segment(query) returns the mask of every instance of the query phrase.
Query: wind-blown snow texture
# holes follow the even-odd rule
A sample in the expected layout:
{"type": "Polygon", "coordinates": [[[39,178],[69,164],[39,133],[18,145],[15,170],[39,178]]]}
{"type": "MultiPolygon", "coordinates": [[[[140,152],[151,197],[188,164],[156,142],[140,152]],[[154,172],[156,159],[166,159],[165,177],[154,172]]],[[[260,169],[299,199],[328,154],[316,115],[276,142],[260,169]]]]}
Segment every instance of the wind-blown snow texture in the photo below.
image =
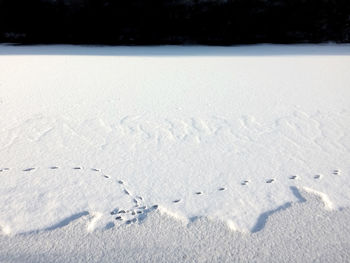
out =
{"type": "Polygon", "coordinates": [[[61,46],[43,47],[0,47],[0,230],[7,235],[61,227],[84,215],[92,215],[86,231],[140,222],[155,209],[185,221],[201,216],[224,221],[234,230],[257,232],[264,226],[260,223],[269,213],[288,208],[291,202],[300,200],[297,188],[319,195],[328,210],[350,206],[349,160],[350,156],[350,65],[349,46],[310,46],[319,50],[317,55],[306,55],[304,51],[311,47],[262,46],[222,48],[179,47],[145,48],[97,48],[61,46]],[[231,54],[234,49],[242,49],[242,55],[231,54]],[[140,55],[115,55],[124,51],[140,55]],[[171,56],[180,51],[182,56],[171,56]]]}
{"type": "Polygon", "coordinates": [[[105,231],[96,231],[89,233],[84,230],[89,221],[90,215],[83,216],[66,226],[50,231],[43,231],[33,234],[21,234],[13,236],[0,236],[0,262],[12,263],[32,262],[39,263],[55,262],[59,263],[80,262],[167,262],[171,263],[186,262],[298,262],[348,262],[350,257],[350,227],[348,223],[350,219],[350,210],[334,211],[325,210],[319,198],[313,194],[309,194],[304,191],[294,191],[305,201],[293,203],[285,210],[269,215],[263,230],[250,234],[230,230],[221,222],[217,222],[203,218],[199,218],[186,225],[166,215],[162,215],[157,211],[150,214],[141,224],[125,225],[105,231]]]}

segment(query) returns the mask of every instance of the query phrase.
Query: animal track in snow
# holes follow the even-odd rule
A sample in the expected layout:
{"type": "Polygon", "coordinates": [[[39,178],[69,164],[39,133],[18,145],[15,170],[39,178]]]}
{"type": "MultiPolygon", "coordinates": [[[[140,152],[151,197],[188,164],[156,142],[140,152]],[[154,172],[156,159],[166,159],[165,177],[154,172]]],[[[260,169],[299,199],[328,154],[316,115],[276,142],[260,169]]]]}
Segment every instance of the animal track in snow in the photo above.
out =
{"type": "MultiPolygon", "coordinates": [[[[128,188],[126,183],[118,178],[117,182],[119,186],[121,191],[130,198],[133,204],[133,207],[125,208],[116,208],[110,212],[110,216],[114,216],[114,219],[122,224],[131,224],[140,221],[144,220],[147,216],[148,213],[158,209],[158,205],[152,205],[151,207],[147,207],[144,202],[144,198],[138,194],[134,196],[128,188]]],[[[96,173],[104,178],[109,179],[112,177],[102,173],[101,169],[93,168],[89,168],[89,170],[96,173]]],[[[58,166],[55,165],[51,166],[47,166],[43,169],[53,170],[57,170],[63,168],[58,166]]],[[[26,172],[30,172],[40,168],[37,167],[29,167],[20,171],[26,172]]],[[[79,170],[84,170],[82,166],[71,166],[66,169],[79,170]]],[[[0,168],[0,172],[4,172],[11,169],[6,167],[4,168],[0,168]]],[[[113,223],[113,226],[117,225],[113,223]]]]}
{"type": "Polygon", "coordinates": [[[248,185],[249,184],[249,180],[245,180],[241,182],[241,185],[248,185]]]}
{"type": "Polygon", "coordinates": [[[23,169],[24,172],[27,172],[37,169],[32,167],[30,168],[23,169]]]}
{"type": "MultiPolygon", "coordinates": [[[[142,220],[146,217],[149,212],[157,209],[159,205],[155,205],[150,208],[143,204],[144,198],[138,195],[134,197],[131,192],[127,187],[124,181],[120,180],[116,180],[122,192],[130,198],[134,205],[133,207],[129,208],[117,208],[110,212],[111,216],[115,216],[115,220],[122,222],[126,224],[131,224],[137,222],[139,219],[142,220]]],[[[110,176],[105,174],[101,173],[101,169],[93,168],[88,169],[93,172],[98,172],[98,174],[104,178],[108,179],[112,178],[110,176]]],[[[25,172],[29,172],[39,168],[34,167],[30,167],[22,170],[25,172]]],[[[83,170],[83,166],[74,166],[69,169],[76,170],[83,170]]],[[[45,169],[54,170],[59,169],[59,166],[50,166],[45,169]]],[[[8,170],[8,168],[1,168],[0,171],[1,172],[8,170]]]]}
{"type": "Polygon", "coordinates": [[[133,195],[131,191],[127,188],[127,186],[125,182],[119,179],[119,180],[115,181],[119,184],[119,186],[123,193],[131,198],[132,201],[134,205],[133,207],[128,209],[123,208],[116,208],[109,213],[117,217],[113,218],[121,223],[117,225],[123,225],[121,224],[129,225],[134,223],[143,221],[147,216],[148,213],[157,209],[159,205],[154,205],[149,208],[144,204],[144,199],[142,196],[138,195],[133,195]]]}
{"type": "Polygon", "coordinates": [[[153,205],[149,208],[146,207],[148,206],[142,206],[126,210],[122,209],[120,210],[117,208],[113,210],[110,214],[112,215],[116,215],[115,220],[117,221],[124,222],[124,224],[129,225],[134,223],[143,221],[147,216],[147,214],[157,209],[159,205],[153,205]]]}
{"type": "MultiPolygon", "coordinates": [[[[129,207],[116,208],[110,212],[110,214],[116,222],[116,226],[120,225],[125,224],[129,225],[138,222],[140,222],[146,218],[148,213],[157,209],[158,209],[158,205],[146,206],[145,202],[143,197],[139,195],[133,195],[131,190],[129,190],[127,182],[116,178],[117,187],[128,197],[133,204],[133,206],[131,203],[129,207]]],[[[101,169],[93,168],[83,168],[83,166],[70,166],[65,169],[82,170],[88,170],[93,172],[97,172],[96,175],[109,179],[114,176],[107,175],[101,172],[101,169]]],[[[213,192],[199,191],[193,191],[192,194],[193,198],[200,195],[214,194],[218,191],[224,191],[230,188],[224,184],[224,185],[213,189],[213,192]]],[[[38,167],[29,167],[20,171],[26,172],[30,172],[39,169],[58,170],[63,168],[60,166],[47,166],[42,168],[38,167]]],[[[243,179],[238,183],[242,186],[246,186],[255,182],[248,179],[243,179]]],[[[317,180],[321,179],[325,176],[321,173],[322,174],[317,174],[311,175],[314,180],[315,185],[317,182],[317,180]]],[[[186,202],[186,200],[181,198],[177,198],[179,199],[168,200],[175,205],[181,202],[186,202]]],[[[289,175],[285,179],[294,180],[299,179],[299,175],[289,175]]],[[[274,178],[265,179],[265,183],[268,184],[274,183],[277,180],[274,178]]],[[[340,169],[331,170],[331,174],[336,175],[340,175],[341,173],[340,169]]],[[[11,169],[6,167],[4,168],[0,168],[0,173],[11,169]]],[[[198,197],[198,200],[202,200],[202,199],[198,197]]]]}
{"type": "Polygon", "coordinates": [[[266,184],[267,182],[269,184],[274,182],[276,180],[274,179],[270,179],[266,180],[266,184]]]}
{"type": "MultiPolygon", "coordinates": [[[[24,169],[21,171],[28,172],[36,169],[38,168],[32,167],[24,169]]],[[[60,167],[58,166],[50,166],[46,169],[55,170],[60,169],[60,167]]],[[[75,166],[77,167],[72,167],[73,170],[81,170],[84,168],[80,166],[75,166]]],[[[96,172],[101,172],[101,169],[93,168],[92,168],[89,170],[96,172]]],[[[7,171],[11,169],[6,167],[4,168],[0,168],[0,172],[7,171]]],[[[123,184],[123,182],[122,181],[118,181],[118,183],[123,184]]],[[[107,178],[109,178],[109,176],[105,175],[103,175],[107,178]]]]}
{"type": "Polygon", "coordinates": [[[135,218],[128,220],[124,223],[126,223],[128,225],[132,223],[134,223],[138,220],[135,218]]]}
{"type": "Polygon", "coordinates": [[[333,170],[332,174],[335,175],[339,175],[340,174],[340,170],[336,169],[334,170],[333,170]]]}
{"type": "Polygon", "coordinates": [[[117,214],[119,210],[118,209],[117,207],[116,209],[115,209],[109,213],[112,214],[110,215],[114,215],[117,214]]]}

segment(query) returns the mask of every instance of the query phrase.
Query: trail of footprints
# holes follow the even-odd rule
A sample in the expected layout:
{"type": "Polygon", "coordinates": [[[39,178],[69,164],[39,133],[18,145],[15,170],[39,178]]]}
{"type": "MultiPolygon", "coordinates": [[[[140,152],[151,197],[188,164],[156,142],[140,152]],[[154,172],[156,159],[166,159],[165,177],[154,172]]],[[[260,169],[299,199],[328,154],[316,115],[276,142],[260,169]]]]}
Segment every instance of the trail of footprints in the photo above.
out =
{"type": "MultiPolygon", "coordinates": [[[[133,203],[133,207],[127,209],[118,207],[113,209],[109,214],[114,217],[114,220],[120,224],[124,224],[129,225],[138,222],[140,222],[146,218],[148,213],[158,209],[158,205],[147,206],[145,201],[143,197],[131,194],[131,191],[127,187],[125,182],[118,179],[117,182],[122,192],[130,197],[133,203]]],[[[110,179],[110,176],[104,174],[101,169],[95,168],[88,168],[92,171],[100,173],[105,179],[110,179]]],[[[252,182],[248,180],[242,180],[240,184],[242,187],[247,186],[252,182]]],[[[30,167],[22,170],[22,172],[31,172],[38,169],[34,167],[30,167]]],[[[265,180],[265,184],[271,184],[277,180],[273,178],[269,178],[265,180]]],[[[320,174],[316,174],[312,176],[314,180],[320,180],[323,176],[320,174]]],[[[342,172],[338,169],[334,169],[331,174],[334,175],[340,175],[342,172]]],[[[300,178],[296,175],[291,175],[287,178],[290,180],[296,180],[300,178]]],[[[227,190],[225,187],[218,187],[216,192],[221,192],[227,190]]],[[[177,204],[183,201],[179,198],[171,201],[172,203],[177,204]]],[[[0,174],[10,170],[10,168],[0,168],[0,174]]],[[[193,194],[198,196],[206,194],[202,191],[197,191],[193,194]]],[[[83,167],[77,166],[72,168],[72,170],[83,170],[83,167]]],[[[60,168],[57,166],[52,166],[47,169],[56,170],[60,168]]]]}
{"type": "MultiPolygon", "coordinates": [[[[120,222],[120,224],[124,223],[127,225],[141,221],[146,218],[147,214],[157,209],[158,209],[158,205],[153,205],[149,207],[145,204],[143,197],[139,196],[135,196],[131,194],[131,192],[127,187],[124,181],[120,180],[117,180],[118,185],[119,185],[121,190],[124,194],[129,196],[134,204],[132,208],[116,208],[111,211],[110,215],[114,216],[115,220],[120,222]]],[[[107,179],[110,179],[111,177],[103,173],[101,169],[95,168],[90,168],[88,169],[94,172],[97,172],[107,179]]],[[[33,171],[39,169],[34,167],[30,167],[21,170],[22,172],[29,173],[33,171]]],[[[80,166],[71,167],[72,170],[84,170],[84,168],[80,166]]],[[[56,170],[61,168],[56,166],[51,166],[47,168],[50,170],[56,170]]],[[[0,168],[0,173],[5,172],[10,170],[10,168],[0,168]]],[[[178,203],[181,200],[177,200],[178,203]]]]}
{"type": "Polygon", "coordinates": [[[139,196],[135,196],[131,194],[130,190],[128,190],[123,180],[119,180],[117,181],[121,187],[122,191],[132,199],[134,206],[131,208],[127,209],[123,209],[118,207],[111,211],[110,214],[116,218],[113,218],[117,221],[123,222],[124,221],[126,225],[129,225],[138,221],[141,221],[146,218],[147,214],[157,209],[159,205],[153,205],[150,207],[146,207],[148,206],[144,204],[144,200],[143,197],[139,196]]]}

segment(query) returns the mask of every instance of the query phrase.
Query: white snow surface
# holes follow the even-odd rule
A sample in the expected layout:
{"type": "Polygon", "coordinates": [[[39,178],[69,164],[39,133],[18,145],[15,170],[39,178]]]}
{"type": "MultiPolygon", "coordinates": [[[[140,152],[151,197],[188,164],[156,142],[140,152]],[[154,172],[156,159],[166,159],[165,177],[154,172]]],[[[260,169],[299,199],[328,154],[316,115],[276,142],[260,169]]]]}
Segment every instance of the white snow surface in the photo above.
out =
{"type": "Polygon", "coordinates": [[[232,229],[245,232],[256,232],[262,228],[261,216],[286,208],[293,202],[301,202],[297,188],[320,196],[327,210],[341,209],[350,205],[350,45],[313,45],[283,46],[269,45],[238,47],[91,47],[65,46],[13,46],[1,45],[0,50],[0,233],[7,235],[59,228],[78,218],[90,214],[90,219],[85,231],[143,222],[148,213],[158,208],[161,212],[187,222],[199,217],[223,221],[232,229]]]}

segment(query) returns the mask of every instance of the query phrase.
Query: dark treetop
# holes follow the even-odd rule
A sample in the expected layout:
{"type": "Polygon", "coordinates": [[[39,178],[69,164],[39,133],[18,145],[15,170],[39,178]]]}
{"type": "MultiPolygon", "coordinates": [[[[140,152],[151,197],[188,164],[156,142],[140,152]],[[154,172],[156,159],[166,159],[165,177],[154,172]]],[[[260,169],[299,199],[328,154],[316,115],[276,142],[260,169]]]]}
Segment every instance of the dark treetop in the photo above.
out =
{"type": "Polygon", "coordinates": [[[289,43],[350,42],[350,0],[205,0],[0,0],[0,42],[6,42],[30,44],[39,43],[105,44],[117,45],[160,44],[198,44],[221,45],[256,43],[289,43]]]}

